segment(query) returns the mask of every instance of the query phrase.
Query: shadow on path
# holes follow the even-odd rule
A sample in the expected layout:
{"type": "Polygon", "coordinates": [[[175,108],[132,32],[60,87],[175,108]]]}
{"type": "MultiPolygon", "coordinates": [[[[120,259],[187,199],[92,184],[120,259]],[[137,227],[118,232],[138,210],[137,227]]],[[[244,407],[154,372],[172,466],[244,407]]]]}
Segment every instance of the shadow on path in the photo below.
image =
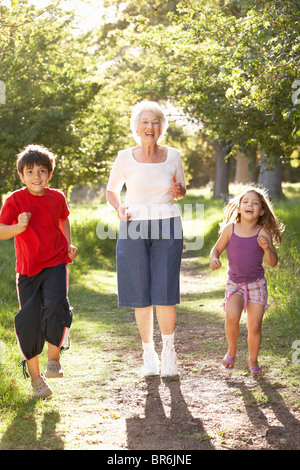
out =
{"type": "Polygon", "coordinates": [[[60,420],[60,416],[58,412],[54,411],[49,411],[44,413],[41,425],[41,432],[39,432],[39,427],[37,418],[35,415],[35,407],[39,400],[40,399],[33,398],[27,403],[26,407],[22,407],[6,431],[2,438],[0,445],[0,449],[7,450],[64,450],[64,443],[60,436],[56,433],[56,427],[60,420]],[[28,426],[28,421],[30,421],[31,426],[28,426]]]}
{"type": "Polygon", "coordinates": [[[260,436],[265,438],[267,442],[271,447],[283,445],[291,450],[300,448],[300,421],[293,416],[284,398],[278,391],[279,386],[273,385],[266,378],[262,377],[256,381],[256,388],[250,388],[242,381],[234,381],[228,385],[239,389],[244,402],[246,411],[250,421],[257,430],[260,436]]]}
{"type": "Polygon", "coordinates": [[[189,410],[181,391],[180,380],[162,379],[157,377],[146,378],[147,386],[147,393],[145,407],[145,418],[131,418],[126,420],[127,430],[127,445],[129,449],[142,450],[187,450],[212,450],[213,448],[209,436],[203,426],[201,420],[194,418],[189,410]],[[168,407],[166,405],[166,400],[162,401],[161,395],[163,384],[168,390],[170,395],[168,407]],[[166,414],[165,407],[170,409],[166,414]]]}

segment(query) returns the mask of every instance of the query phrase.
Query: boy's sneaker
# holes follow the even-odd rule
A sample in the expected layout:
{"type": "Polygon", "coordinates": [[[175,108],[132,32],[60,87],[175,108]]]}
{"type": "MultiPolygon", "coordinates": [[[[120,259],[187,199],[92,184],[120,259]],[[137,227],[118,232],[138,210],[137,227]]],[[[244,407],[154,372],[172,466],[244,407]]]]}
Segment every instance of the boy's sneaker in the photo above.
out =
{"type": "Polygon", "coordinates": [[[49,360],[47,363],[47,368],[45,373],[45,377],[50,378],[62,378],[64,375],[62,367],[60,362],[55,360],[49,360]]]}
{"type": "Polygon", "coordinates": [[[155,350],[154,350],[150,352],[144,352],[143,357],[144,362],[143,371],[143,375],[146,376],[159,375],[159,359],[157,354],[155,350]]]}
{"type": "Polygon", "coordinates": [[[52,391],[46,382],[44,376],[41,374],[38,378],[31,382],[33,388],[35,393],[35,396],[41,398],[45,398],[49,397],[52,393],[52,391]]]}
{"type": "Polygon", "coordinates": [[[179,375],[179,373],[177,365],[177,357],[176,353],[174,349],[168,350],[170,349],[163,349],[161,356],[161,360],[162,364],[161,369],[161,376],[164,377],[175,376],[179,375]]]}

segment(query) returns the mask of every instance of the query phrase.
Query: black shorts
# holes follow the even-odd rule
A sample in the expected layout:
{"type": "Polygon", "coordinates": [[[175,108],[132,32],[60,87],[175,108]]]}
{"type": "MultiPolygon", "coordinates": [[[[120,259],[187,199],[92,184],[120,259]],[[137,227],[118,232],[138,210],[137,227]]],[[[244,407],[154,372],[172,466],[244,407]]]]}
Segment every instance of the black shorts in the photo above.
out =
{"type": "Polygon", "coordinates": [[[24,359],[28,360],[36,356],[42,352],[45,341],[46,341],[62,349],[67,349],[70,328],[72,321],[72,309],[69,304],[68,297],[68,268],[66,264],[61,264],[56,266],[44,269],[35,276],[30,276],[18,274],[16,282],[20,310],[15,317],[15,330],[20,350],[24,359]]]}

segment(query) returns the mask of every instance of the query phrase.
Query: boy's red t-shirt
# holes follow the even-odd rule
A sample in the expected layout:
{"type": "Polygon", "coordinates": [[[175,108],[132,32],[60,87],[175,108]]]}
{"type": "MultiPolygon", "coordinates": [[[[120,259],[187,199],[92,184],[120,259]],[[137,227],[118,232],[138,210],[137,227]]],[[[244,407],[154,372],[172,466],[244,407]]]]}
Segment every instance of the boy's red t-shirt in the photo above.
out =
{"type": "Polygon", "coordinates": [[[66,239],[59,226],[59,221],[68,218],[69,211],[64,194],[60,190],[47,188],[44,196],[35,196],[29,193],[26,187],[12,193],[5,201],[0,214],[0,224],[11,225],[18,223],[18,215],[24,212],[29,212],[31,215],[27,229],[23,232],[15,237],[16,263],[16,272],[30,276],[38,274],[42,269],[64,263],[70,263],[71,261],[68,256],[68,244],[66,239]]]}

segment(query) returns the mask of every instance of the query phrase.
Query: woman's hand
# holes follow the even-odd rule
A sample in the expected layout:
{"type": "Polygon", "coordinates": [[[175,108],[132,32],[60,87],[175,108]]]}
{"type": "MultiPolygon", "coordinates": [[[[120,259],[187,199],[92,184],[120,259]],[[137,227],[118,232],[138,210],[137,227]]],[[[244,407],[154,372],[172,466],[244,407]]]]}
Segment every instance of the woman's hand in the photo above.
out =
{"type": "Polygon", "coordinates": [[[128,221],[130,218],[130,216],[128,212],[128,206],[126,205],[120,205],[118,208],[118,216],[121,221],[128,221]]]}
{"type": "Polygon", "coordinates": [[[180,182],[176,182],[175,176],[172,176],[172,184],[168,191],[169,193],[173,195],[174,199],[180,199],[185,196],[186,190],[183,186],[182,186],[180,182]]]}

